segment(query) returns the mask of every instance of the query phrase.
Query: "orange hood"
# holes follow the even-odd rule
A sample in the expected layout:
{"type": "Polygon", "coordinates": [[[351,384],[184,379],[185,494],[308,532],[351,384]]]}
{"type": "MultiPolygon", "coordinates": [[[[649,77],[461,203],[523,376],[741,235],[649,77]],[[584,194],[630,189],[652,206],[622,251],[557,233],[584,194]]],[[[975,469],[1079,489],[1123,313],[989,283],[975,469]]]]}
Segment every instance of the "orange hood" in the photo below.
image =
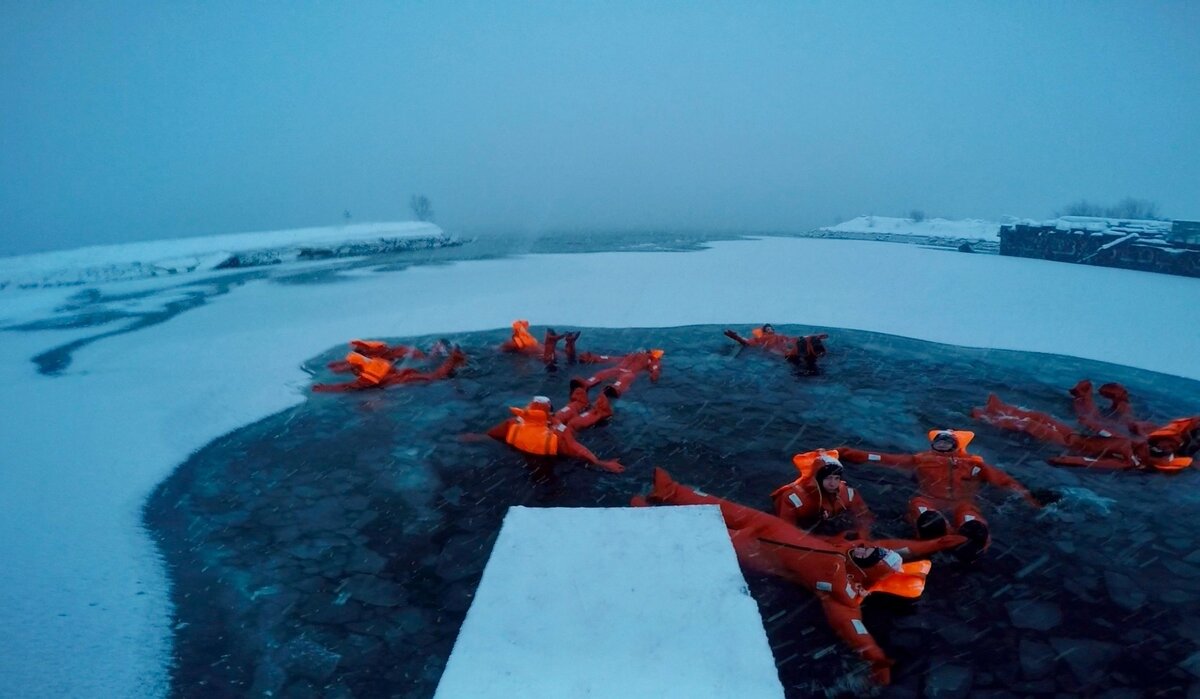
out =
{"type": "Polygon", "coordinates": [[[800,473],[800,480],[806,480],[814,474],[820,466],[823,457],[831,457],[836,460],[840,458],[837,450],[822,450],[818,450],[795,454],[792,459],[792,463],[800,473]]]}
{"type": "Polygon", "coordinates": [[[975,433],[970,431],[947,429],[934,429],[927,433],[928,440],[932,443],[935,437],[942,433],[947,433],[954,437],[956,445],[956,451],[960,453],[965,453],[967,447],[974,437],[975,433]]]}

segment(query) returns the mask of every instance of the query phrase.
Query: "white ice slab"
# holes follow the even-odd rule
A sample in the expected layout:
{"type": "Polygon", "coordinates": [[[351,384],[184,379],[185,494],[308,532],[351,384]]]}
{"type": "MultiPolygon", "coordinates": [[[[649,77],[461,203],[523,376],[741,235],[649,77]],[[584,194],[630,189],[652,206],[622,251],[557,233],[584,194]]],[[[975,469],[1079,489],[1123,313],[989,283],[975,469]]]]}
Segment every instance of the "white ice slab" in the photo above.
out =
{"type": "Polygon", "coordinates": [[[479,698],[646,697],[728,698],[779,697],[784,696],[757,606],[748,593],[718,508],[709,506],[659,508],[510,508],[436,693],[439,699],[479,698]]]}

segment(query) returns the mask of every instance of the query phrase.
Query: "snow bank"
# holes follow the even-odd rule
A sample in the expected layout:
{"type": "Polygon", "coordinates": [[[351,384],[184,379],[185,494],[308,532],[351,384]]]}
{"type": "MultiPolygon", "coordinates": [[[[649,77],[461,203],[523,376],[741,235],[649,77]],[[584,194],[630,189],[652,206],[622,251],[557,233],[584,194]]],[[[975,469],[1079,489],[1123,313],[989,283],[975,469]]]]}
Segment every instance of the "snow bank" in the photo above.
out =
{"type": "Polygon", "coordinates": [[[417,222],[373,223],[150,241],[117,245],[95,246],[29,255],[0,258],[0,289],[15,287],[27,288],[86,284],[188,273],[222,268],[264,265],[310,258],[351,256],[393,251],[417,247],[435,247],[449,243],[451,239],[435,224],[417,222]]]}
{"type": "Polygon", "coordinates": [[[436,693],[439,699],[603,697],[713,697],[783,697],[783,692],[756,603],[749,595],[718,507],[713,506],[661,508],[551,509],[510,508],[436,693]]]}
{"type": "Polygon", "coordinates": [[[938,218],[924,220],[917,222],[911,219],[879,216],[861,216],[854,219],[819,230],[836,233],[850,233],[866,235],[896,235],[953,239],[998,241],[1000,223],[976,219],[950,220],[938,218]]]}

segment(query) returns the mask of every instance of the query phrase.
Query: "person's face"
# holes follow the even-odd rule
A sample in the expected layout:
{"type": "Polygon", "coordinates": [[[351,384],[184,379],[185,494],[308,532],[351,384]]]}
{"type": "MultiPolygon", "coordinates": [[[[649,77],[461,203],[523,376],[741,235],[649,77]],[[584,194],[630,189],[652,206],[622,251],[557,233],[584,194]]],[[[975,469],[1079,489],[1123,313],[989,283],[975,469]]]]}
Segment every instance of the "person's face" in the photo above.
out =
{"type": "Polygon", "coordinates": [[[1159,441],[1157,442],[1153,442],[1148,445],[1150,455],[1155,458],[1169,458],[1173,453],[1172,445],[1166,442],[1159,441]]]}
{"type": "Polygon", "coordinates": [[[836,474],[829,474],[821,482],[821,486],[823,490],[829,493],[837,492],[842,482],[842,480],[840,476],[836,474]]]}
{"type": "Polygon", "coordinates": [[[761,331],[762,329],[763,334],[774,334],[775,330],[772,325],[767,324],[767,325],[762,326],[761,331]]]}
{"type": "Polygon", "coordinates": [[[940,436],[931,441],[931,447],[934,451],[943,452],[949,452],[954,450],[956,444],[953,438],[940,436]]]}

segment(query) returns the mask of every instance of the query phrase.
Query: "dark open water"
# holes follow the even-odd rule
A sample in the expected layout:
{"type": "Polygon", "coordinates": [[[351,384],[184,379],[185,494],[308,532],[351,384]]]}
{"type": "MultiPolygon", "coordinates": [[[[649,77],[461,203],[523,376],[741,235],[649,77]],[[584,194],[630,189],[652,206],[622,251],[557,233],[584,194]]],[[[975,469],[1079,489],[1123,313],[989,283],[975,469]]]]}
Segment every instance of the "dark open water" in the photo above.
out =
{"type": "MultiPolygon", "coordinates": [[[[1055,451],[970,421],[967,413],[993,390],[1009,400],[1071,418],[1067,388],[1080,378],[1125,381],[1145,418],[1200,413],[1200,383],[1059,356],[967,349],[862,332],[832,331],[823,376],[799,376],[780,360],[736,351],[715,326],[686,328],[584,331],[580,349],[619,351],[651,346],[667,349],[661,383],[639,380],[610,424],[584,433],[582,441],[602,457],[619,456],[629,469],[618,477],[567,464],[552,477],[529,471],[521,457],[492,443],[463,444],[460,433],[485,430],[535,393],[563,401],[570,369],[548,374],[538,361],[493,352],[505,330],[454,337],[471,355],[471,366],[451,381],[361,394],[311,396],[305,403],[214,441],[175,472],[149,500],[144,515],[169,564],[176,615],[175,693],[182,696],[263,695],[357,697],[432,695],[508,506],[618,506],[648,487],[651,466],[664,465],[681,481],[766,510],[769,491],[793,477],[792,452],[849,442],[891,451],[919,451],[930,426],[975,429],[974,450],[1032,487],[1057,489],[1064,500],[1039,514],[999,491],[984,495],[995,543],[986,560],[968,568],[940,558],[918,605],[868,602],[867,624],[897,662],[888,696],[1196,696],[1200,691],[1200,535],[1200,474],[1095,473],[1051,468],[1040,461],[1055,451]]],[[[856,691],[856,660],[831,635],[813,598],[780,581],[749,577],[789,697],[856,691]]],[[[862,466],[847,472],[879,517],[877,534],[908,535],[901,518],[913,485],[903,474],[862,466]]],[[[324,363],[344,353],[339,346],[308,364],[324,380],[324,363]]]]}

